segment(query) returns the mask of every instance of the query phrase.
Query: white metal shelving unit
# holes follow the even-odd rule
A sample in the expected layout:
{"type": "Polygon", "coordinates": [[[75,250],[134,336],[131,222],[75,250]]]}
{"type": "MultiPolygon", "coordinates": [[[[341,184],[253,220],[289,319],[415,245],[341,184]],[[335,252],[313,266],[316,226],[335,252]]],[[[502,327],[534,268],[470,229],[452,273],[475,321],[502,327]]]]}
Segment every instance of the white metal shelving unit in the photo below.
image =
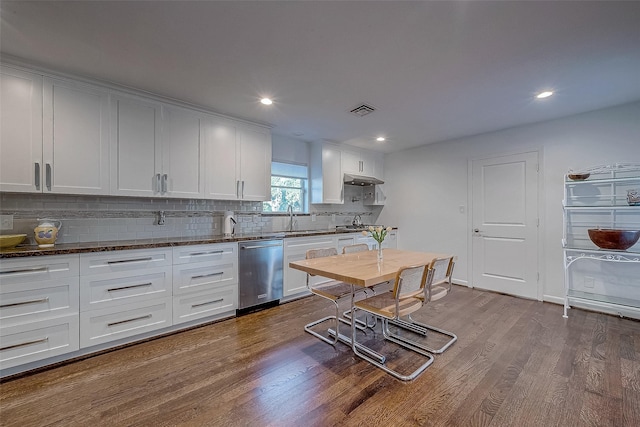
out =
{"type": "Polygon", "coordinates": [[[571,180],[568,173],[564,178],[563,223],[563,246],[565,277],[564,318],[568,317],[567,312],[573,302],[583,303],[594,309],[601,309],[640,318],[640,242],[625,251],[600,249],[588,238],[588,228],[640,229],[640,206],[631,206],[627,199],[627,190],[640,189],[640,163],[619,163],[613,165],[592,167],[573,173],[590,174],[586,180],[571,180]],[[583,277],[583,282],[578,284],[576,266],[584,267],[587,275],[583,277]],[[594,277],[586,276],[591,273],[594,277]]]}

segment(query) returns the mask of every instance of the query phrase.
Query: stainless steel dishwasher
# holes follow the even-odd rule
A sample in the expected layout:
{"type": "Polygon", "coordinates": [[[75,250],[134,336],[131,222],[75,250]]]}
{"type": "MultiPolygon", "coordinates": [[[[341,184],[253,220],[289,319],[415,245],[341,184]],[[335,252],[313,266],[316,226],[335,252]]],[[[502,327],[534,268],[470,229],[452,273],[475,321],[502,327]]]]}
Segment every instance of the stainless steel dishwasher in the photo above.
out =
{"type": "Polygon", "coordinates": [[[276,240],[258,240],[239,242],[239,311],[268,303],[278,304],[283,292],[283,239],[276,240]]]}

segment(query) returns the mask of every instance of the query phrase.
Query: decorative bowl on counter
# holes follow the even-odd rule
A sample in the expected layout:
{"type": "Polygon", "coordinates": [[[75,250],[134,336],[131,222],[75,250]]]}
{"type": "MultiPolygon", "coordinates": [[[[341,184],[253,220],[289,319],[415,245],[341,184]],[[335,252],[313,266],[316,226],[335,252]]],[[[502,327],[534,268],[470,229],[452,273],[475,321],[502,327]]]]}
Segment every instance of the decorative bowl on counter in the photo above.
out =
{"type": "Polygon", "coordinates": [[[12,248],[23,242],[27,234],[14,234],[12,235],[0,235],[0,249],[5,249],[12,248]]]}
{"type": "Polygon", "coordinates": [[[569,179],[576,181],[582,181],[587,179],[590,177],[590,173],[569,173],[568,175],[569,179]]]}
{"type": "Polygon", "coordinates": [[[588,234],[593,243],[603,249],[625,250],[633,246],[640,238],[640,230],[601,229],[588,229],[588,234]]]}

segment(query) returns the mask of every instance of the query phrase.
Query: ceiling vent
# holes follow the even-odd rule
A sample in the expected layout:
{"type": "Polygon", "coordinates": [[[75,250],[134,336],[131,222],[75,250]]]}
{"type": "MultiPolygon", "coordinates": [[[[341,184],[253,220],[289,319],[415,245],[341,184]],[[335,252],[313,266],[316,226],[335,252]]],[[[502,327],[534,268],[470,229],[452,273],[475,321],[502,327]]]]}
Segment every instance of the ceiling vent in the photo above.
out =
{"type": "Polygon", "coordinates": [[[363,117],[369,114],[370,114],[376,110],[374,107],[366,104],[361,104],[349,112],[360,117],[363,117]]]}

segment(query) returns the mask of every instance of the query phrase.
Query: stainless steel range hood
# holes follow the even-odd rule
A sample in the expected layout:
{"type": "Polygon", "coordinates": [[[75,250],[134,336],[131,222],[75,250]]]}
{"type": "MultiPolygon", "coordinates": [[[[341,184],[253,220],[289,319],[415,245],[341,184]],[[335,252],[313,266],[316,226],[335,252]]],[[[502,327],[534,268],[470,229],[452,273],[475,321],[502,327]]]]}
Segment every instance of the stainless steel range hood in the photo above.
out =
{"type": "Polygon", "coordinates": [[[384,181],[381,180],[374,177],[370,177],[366,176],[350,174],[344,173],[344,183],[350,185],[365,186],[369,186],[379,184],[384,184],[384,181]]]}

